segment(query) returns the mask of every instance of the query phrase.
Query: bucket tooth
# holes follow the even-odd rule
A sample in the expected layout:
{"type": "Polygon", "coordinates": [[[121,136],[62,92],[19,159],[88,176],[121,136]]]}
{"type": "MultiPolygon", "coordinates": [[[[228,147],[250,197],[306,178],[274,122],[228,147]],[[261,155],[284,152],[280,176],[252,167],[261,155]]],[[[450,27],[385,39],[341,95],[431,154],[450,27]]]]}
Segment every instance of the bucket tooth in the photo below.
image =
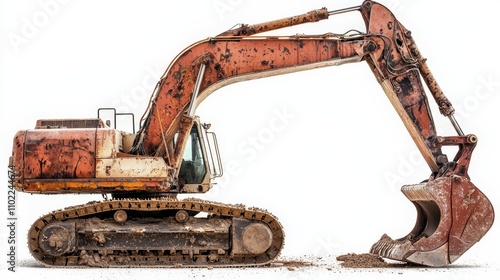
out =
{"type": "Polygon", "coordinates": [[[401,260],[405,259],[407,253],[412,249],[412,245],[410,240],[406,239],[400,240],[394,240],[385,233],[378,242],[373,245],[370,251],[372,253],[374,253],[382,257],[389,258],[397,260],[401,260]]]}
{"type": "Polygon", "coordinates": [[[410,201],[415,205],[417,212],[417,221],[412,231],[405,237],[394,240],[385,234],[371,247],[370,252],[385,258],[430,266],[444,266],[452,263],[483,237],[492,226],[494,218],[494,211],[491,203],[484,194],[465,177],[456,175],[443,177],[424,183],[403,186],[401,190],[410,201]]]}

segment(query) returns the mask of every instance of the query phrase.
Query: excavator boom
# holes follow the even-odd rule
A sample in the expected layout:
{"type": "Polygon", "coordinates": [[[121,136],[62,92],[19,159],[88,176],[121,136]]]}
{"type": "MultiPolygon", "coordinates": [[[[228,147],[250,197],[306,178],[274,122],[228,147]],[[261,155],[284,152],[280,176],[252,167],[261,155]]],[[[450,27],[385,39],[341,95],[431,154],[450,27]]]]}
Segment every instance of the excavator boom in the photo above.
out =
{"type": "Polygon", "coordinates": [[[215,135],[208,131],[209,125],[201,123],[195,113],[197,106],[218,89],[232,83],[348,63],[366,62],[405,126],[429,167],[431,174],[424,182],[402,187],[402,191],[415,206],[418,214],[415,226],[407,236],[394,240],[385,234],[369,251],[386,258],[432,266],[450,265],[484,236],[493,225],[494,211],[490,201],[470,180],[467,169],[478,138],[472,134],[465,135],[453,116],[454,110],[430,71],[411,34],[386,7],[372,1],[365,1],[359,6],[333,11],[320,9],[298,16],[252,25],[244,25],[192,44],[175,57],[156,86],[137,133],[130,134],[110,128],[101,119],[71,120],[39,120],[35,129],[19,131],[15,136],[13,154],[9,163],[12,185],[19,191],[34,193],[93,193],[112,194],[112,199],[55,211],[38,219],[29,230],[29,247],[34,257],[47,266],[209,266],[251,266],[267,264],[277,257],[283,246],[284,236],[281,226],[275,217],[267,211],[194,199],[176,200],[178,193],[201,193],[209,190],[215,177],[223,175],[209,162],[219,161],[215,135]],[[357,33],[283,36],[262,36],[258,33],[326,19],[335,14],[359,11],[366,24],[366,31],[357,33]],[[424,87],[424,82],[442,114],[450,119],[458,135],[441,137],[437,132],[424,87]],[[459,152],[450,159],[441,149],[445,146],[457,146],[459,152]]]}
{"type": "Polygon", "coordinates": [[[262,37],[219,37],[211,38],[198,42],[184,50],[174,61],[163,76],[152,102],[147,116],[139,133],[142,142],[136,143],[136,151],[140,154],[164,156],[164,153],[156,154],[163,144],[163,140],[172,141],[174,133],[178,130],[179,121],[193,100],[195,100],[194,108],[213,92],[222,87],[232,83],[317,68],[362,61],[366,54],[380,47],[383,41],[376,37],[362,36],[355,38],[347,39],[334,34],[327,34],[318,36],[262,37]],[[205,67],[204,74],[200,81],[196,83],[201,65],[205,67]],[[196,84],[200,84],[196,99],[192,99],[196,84]],[[163,130],[166,136],[162,135],[163,130]]]}

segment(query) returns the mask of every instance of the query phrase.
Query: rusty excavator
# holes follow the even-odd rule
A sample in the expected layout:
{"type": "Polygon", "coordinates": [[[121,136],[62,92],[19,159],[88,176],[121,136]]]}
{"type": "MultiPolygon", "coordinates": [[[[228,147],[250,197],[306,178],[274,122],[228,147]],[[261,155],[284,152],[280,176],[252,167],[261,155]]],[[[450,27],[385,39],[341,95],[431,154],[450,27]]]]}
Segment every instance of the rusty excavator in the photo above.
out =
{"type": "Polygon", "coordinates": [[[277,218],[265,210],[192,198],[177,199],[177,194],[195,194],[209,191],[215,178],[223,175],[216,135],[195,114],[196,107],[215,90],[232,83],[347,63],[366,62],[407,129],[432,172],[424,182],[402,186],[402,192],[416,206],[417,220],[410,234],[395,240],[384,234],[370,249],[370,253],[389,259],[429,266],[445,266],[453,263],[488,232],[494,222],[494,211],[489,199],[469,180],[468,169],[473,150],[478,140],[474,134],[464,134],[454,117],[454,109],[431,73],[411,34],[385,6],[372,1],[365,1],[359,6],[332,11],[323,8],[300,15],[253,25],[239,25],[216,36],[199,41],[186,48],[175,57],[157,84],[137,132],[131,133],[118,130],[100,117],[84,119],[39,119],[34,129],[17,131],[13,141],[13,152],[9,162],[9,186],[17,191],[38,194],[103,194],[103,200],[53,211],[41,217],[33,223],[28,233],[28,247],[33,257],[46,267],[94,266],[99,267],[178,267],[259,266],[269,264],[278,257],[284,244],[284,232],[277,218]],[[358,10],[366,24],[366,32],[352,31],[342,34],[329,33],[318,35],[260,36],[256,34],[291,26],[325,20],[334,15],[358,10]],[[443,115],[449,118],[458,135],[438,136],[424,88],[424,82],[443,115]],[[451,159],[441,150],[445,146],[456,146],[458,151],[451,159]]]}

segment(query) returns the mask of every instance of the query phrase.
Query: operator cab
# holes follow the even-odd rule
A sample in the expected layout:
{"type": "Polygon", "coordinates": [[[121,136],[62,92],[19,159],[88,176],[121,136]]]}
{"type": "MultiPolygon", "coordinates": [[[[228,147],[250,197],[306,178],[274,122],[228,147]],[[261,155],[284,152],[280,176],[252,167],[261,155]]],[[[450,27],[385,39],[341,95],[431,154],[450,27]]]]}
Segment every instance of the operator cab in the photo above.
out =
{"type": "MultiPolygon", "coordinates": [[[[191,193],[207,192],[212,186],[212,179],[222,176],[223,172],[219,150],[217,144],[216,133],[208,131],[212,125],[200,122],[199,117],[193,117],[193,123],[191,128],[184,148],[181,166],[178,175],[177,184],[173,184],[172,192],[191,193]]],[[[119,149],[122,154],[130,152],[134,143],[136,137],[135,128],[135,119],[133,113],[117,113],[116,108],[100,108],[98,111],[98,118],[95,120],[100,120],[101,127],[108,127],[120,132],[120,145],[119,149]],[[127,128],[132,129],[132,133],[126,132],[127,128]],[[101,121],[102,117],[107,121],[101,121]]],[[[174,138],[174,145],[178,145],[178,133],[174,138]]]]}
{"type": "Polygon", "coordinates": [[[218,148],[216,134],[213,132],[209,132],[210,124],[200,124],[199,119],[196,117],[192,127],[184,150],[181,167],[179,173],[179,184],[181,188],[181,192],[207,192],[211,187],[211,183],[212,179],[222,176],[223,172],[219,150],[218,148]]]}

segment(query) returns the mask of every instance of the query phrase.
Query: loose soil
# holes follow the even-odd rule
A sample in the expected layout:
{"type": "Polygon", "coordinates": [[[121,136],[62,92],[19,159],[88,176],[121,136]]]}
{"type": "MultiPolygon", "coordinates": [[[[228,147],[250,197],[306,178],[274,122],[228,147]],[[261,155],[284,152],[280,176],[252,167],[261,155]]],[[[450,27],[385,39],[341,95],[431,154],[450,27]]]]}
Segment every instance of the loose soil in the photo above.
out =
{"type": "Polygon", "coordinates": [[[371,254],[358,254],[351,253],[343,255],[337,256],[336,260],[342,262],[341,266],[349,268],[371,268],[388,267],[388,263],[384,261],[384,259],[377,255],[371,254]]]}
{"type": "Polygon", "coordinates": [[[343,255],[337,256],[336,260],[342,262],[340,266],[347,268],[388,268],[407,267],[412,265],[402,262],[394,263],[390,263],[386,262],[383,258],[377,255],[373,254],[367,254],[369,253],[361,254],[350,253],[343,255]]]}

